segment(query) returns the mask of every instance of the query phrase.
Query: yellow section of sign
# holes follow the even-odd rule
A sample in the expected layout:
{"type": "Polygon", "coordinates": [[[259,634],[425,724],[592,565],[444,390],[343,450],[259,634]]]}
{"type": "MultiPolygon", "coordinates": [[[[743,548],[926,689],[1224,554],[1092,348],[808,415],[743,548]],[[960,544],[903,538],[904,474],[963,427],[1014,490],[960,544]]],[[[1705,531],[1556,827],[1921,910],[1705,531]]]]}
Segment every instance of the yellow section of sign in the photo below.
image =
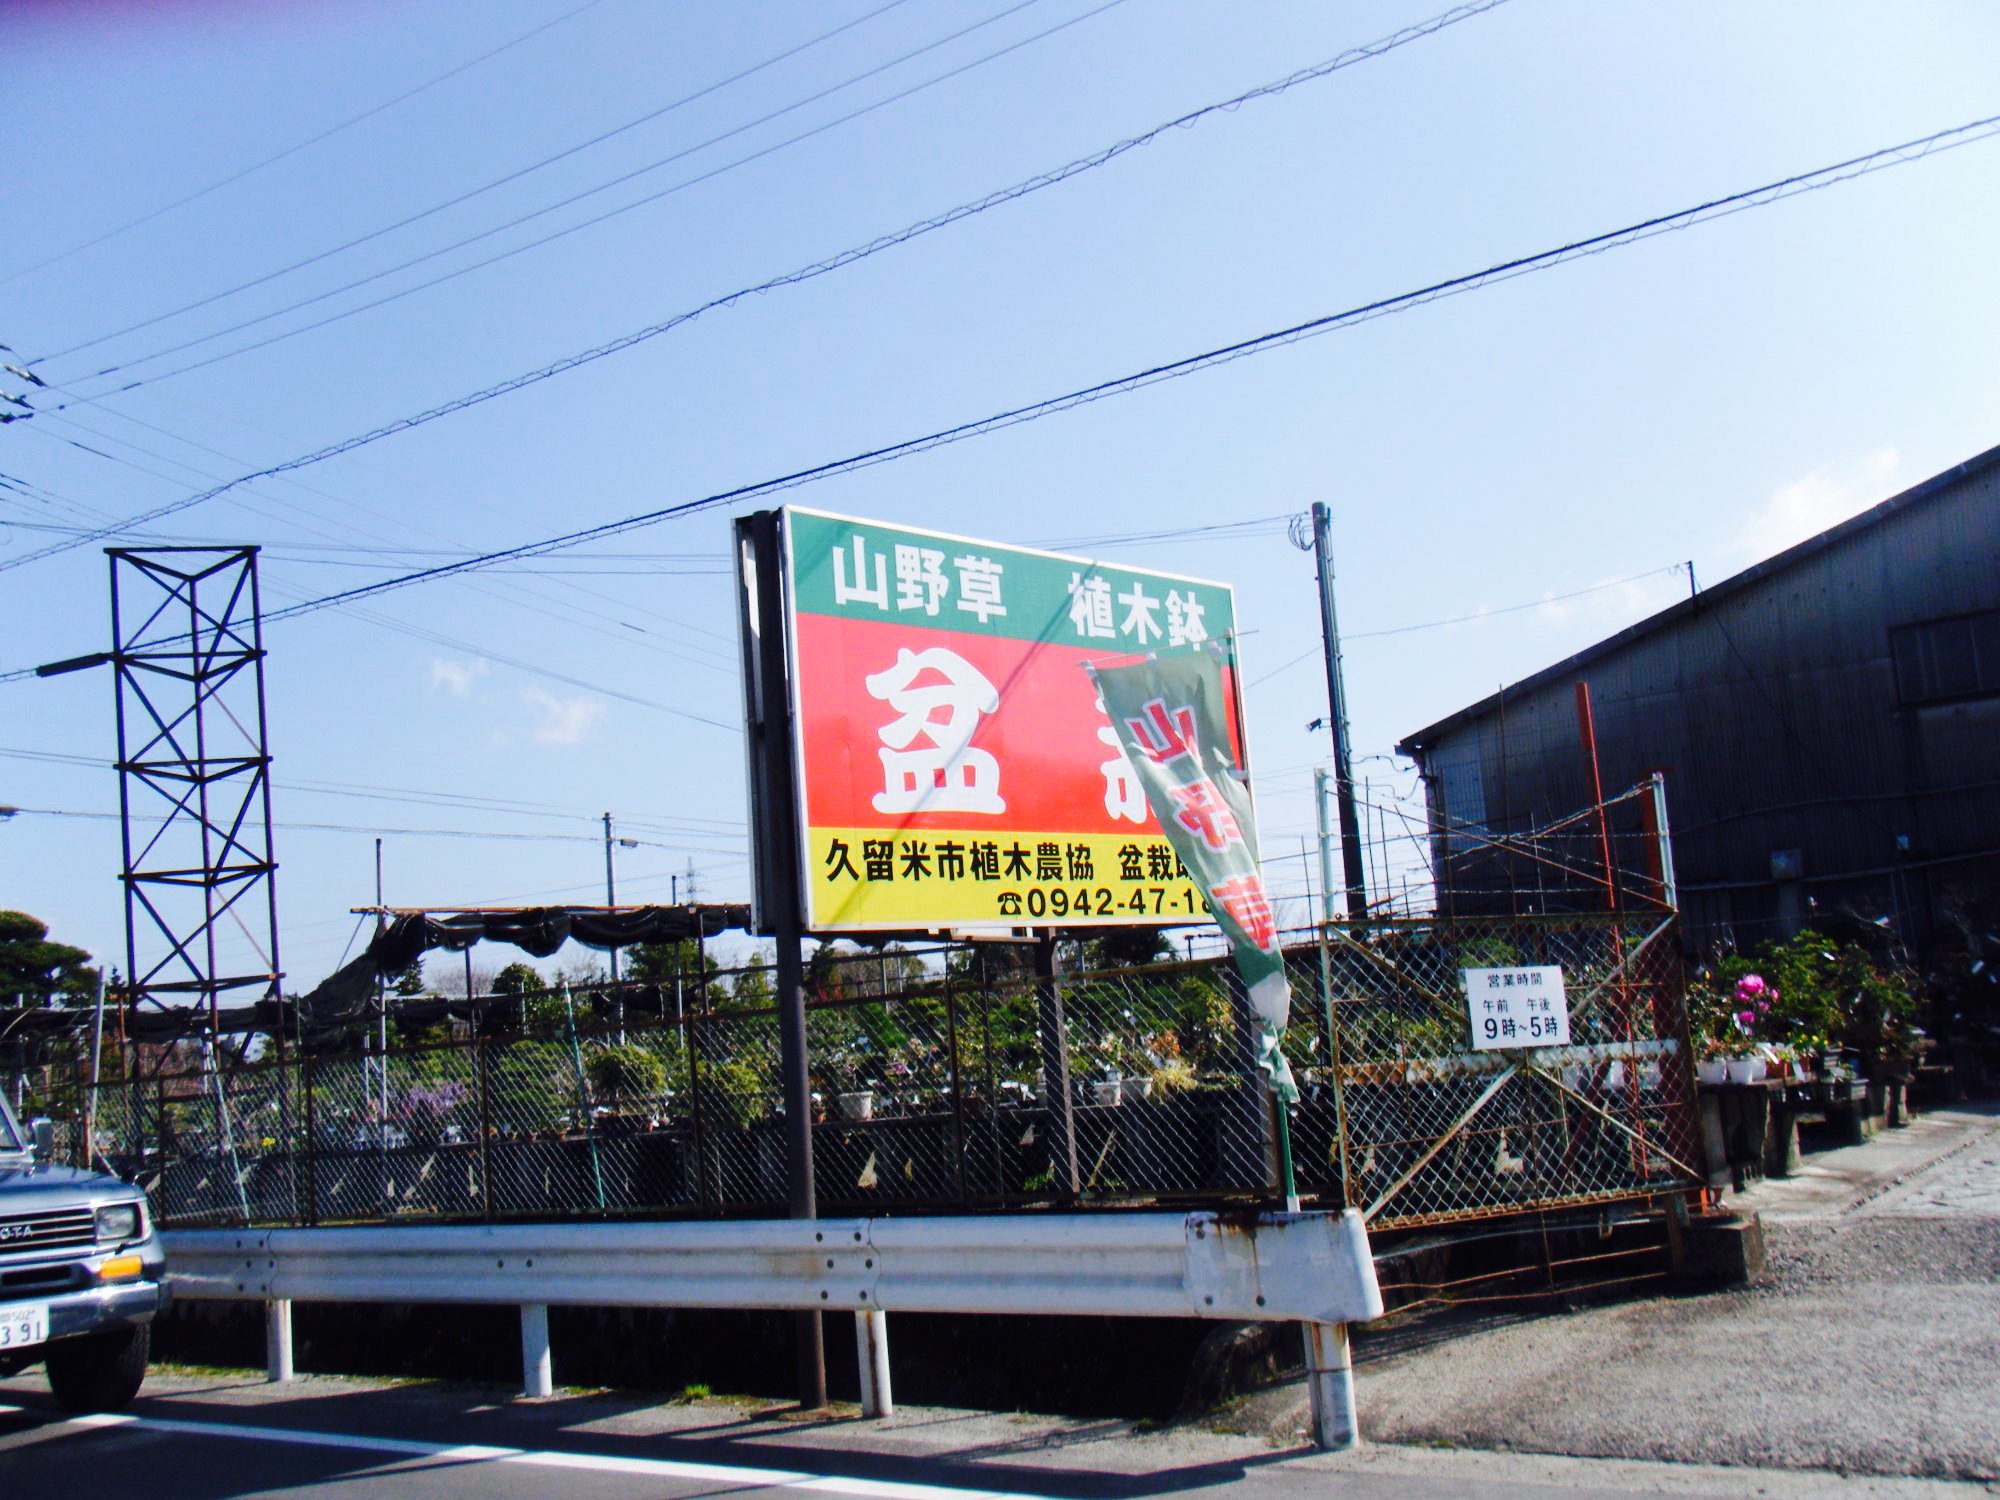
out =
{"type": "Polygon", "coordinates": [[[810,831],[806,877],[808,929],[823,931],[934,930],[947,928],[1198,923],[1208,919],[1208,907],[1166,840],[1156,835],[1011,833],[991,836],[975,830],[889,830],[878,828],[818,828],[810,831]]]}

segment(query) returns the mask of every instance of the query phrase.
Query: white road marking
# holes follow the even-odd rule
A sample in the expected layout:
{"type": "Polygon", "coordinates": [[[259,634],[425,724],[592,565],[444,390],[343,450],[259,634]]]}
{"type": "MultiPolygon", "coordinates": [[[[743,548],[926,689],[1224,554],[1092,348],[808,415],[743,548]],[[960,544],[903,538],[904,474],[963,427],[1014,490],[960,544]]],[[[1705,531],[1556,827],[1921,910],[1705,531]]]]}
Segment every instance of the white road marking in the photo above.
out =
{"type": "MultiPolygon", "coordinates": [[[[70,1425],[102,1429],[131,1428],[155,1432],[364,1451],[453,1463],[486,1462],[752,1487],[783,1488],[860,1497],[864,1500],[1045,1500],[1004,1492],[689,1461],[475,1445],[457,1445],[289,1428],[228,1424],[126,1414],[88,1414],[64,1418],[70,1425]]],[[[24,1407],[0,1405],[0,1413],[22,1413],[24,1407]]]]}

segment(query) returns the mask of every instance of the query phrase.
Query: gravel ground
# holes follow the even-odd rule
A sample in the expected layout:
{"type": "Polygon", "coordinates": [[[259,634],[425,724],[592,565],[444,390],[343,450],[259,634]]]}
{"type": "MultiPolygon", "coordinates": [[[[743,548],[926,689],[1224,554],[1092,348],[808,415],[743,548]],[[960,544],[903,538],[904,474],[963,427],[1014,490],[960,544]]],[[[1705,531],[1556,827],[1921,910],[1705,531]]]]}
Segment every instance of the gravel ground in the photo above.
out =
{"type": "MultiPolygon", "coordinates": [[[[1740,1206],[1755,1210],[1760,1191],[1777,1214],[1765,1220],[1770,1272],[1764,1285],[1731,1293],[1657,1298],[1491,1325],[1363,1365],[1356,1380],[1363,1432],[1373,1441],[1714,1464],[1989,1481],[2000,1480],[2000,1135],[1990,1114],[1927,1121],[1928,1160],[1911,1160],[1909,1139],[1830,1153],[1810,1180],[1751,1192],[1740,1206]],[[1893,1176],[1869,1175],[1869,1162],[1892,1163],[1893,1176]],[[1836,1178],[1848,1184],[1835,1199],[1826,1188],[1836,1178]]],[[[1289,1407],[1266,1410],[1274,1431],[1303,1419],[1296,1391],[1289,1407]]]]}

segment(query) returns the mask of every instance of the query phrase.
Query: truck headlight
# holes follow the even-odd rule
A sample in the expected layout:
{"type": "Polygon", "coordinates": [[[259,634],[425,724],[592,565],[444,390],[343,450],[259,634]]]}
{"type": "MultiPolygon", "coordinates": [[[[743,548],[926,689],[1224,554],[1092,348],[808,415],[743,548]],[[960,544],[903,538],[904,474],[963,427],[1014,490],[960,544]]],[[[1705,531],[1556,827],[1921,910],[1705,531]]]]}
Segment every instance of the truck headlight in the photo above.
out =
{"type": "Polygon", "coordinates": [[[137,1204],[125,1204],[101,1208],[95,1214],[95,1233],[99,1242],[120,1242],[138,1238],[141,1230],[141,1212],[137,1204]]]}

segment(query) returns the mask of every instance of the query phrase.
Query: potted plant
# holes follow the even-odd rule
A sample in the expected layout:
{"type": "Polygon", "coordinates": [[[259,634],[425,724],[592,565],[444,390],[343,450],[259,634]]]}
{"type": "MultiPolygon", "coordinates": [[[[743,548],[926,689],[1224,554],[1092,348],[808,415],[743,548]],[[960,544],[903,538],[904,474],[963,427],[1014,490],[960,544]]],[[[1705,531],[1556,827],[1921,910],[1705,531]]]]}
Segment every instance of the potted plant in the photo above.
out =
{"type": "Polygon", "coordinates": [[[839,1119],[854,1122],[867,1121],[873,1117],[879,1061],[867,1035],[857,1032],[821,1050],[814,1060],[814,1081],[825,1096],[832,1099],[839,1119]]]}
{"type": "Polygon", "coordinates": [[[1731,976],[1721,964],[1716,972],[1707,972],[1688,991],[1690,1031],[1697,1049],[1696,1075],[1703,1083],[1752,1082],[1762,1078],[1767,1064],[1757,1051],[1757,1028],[1776,1000],[1776,993],[1759,974],[1744,972],[1731,976]]]}

